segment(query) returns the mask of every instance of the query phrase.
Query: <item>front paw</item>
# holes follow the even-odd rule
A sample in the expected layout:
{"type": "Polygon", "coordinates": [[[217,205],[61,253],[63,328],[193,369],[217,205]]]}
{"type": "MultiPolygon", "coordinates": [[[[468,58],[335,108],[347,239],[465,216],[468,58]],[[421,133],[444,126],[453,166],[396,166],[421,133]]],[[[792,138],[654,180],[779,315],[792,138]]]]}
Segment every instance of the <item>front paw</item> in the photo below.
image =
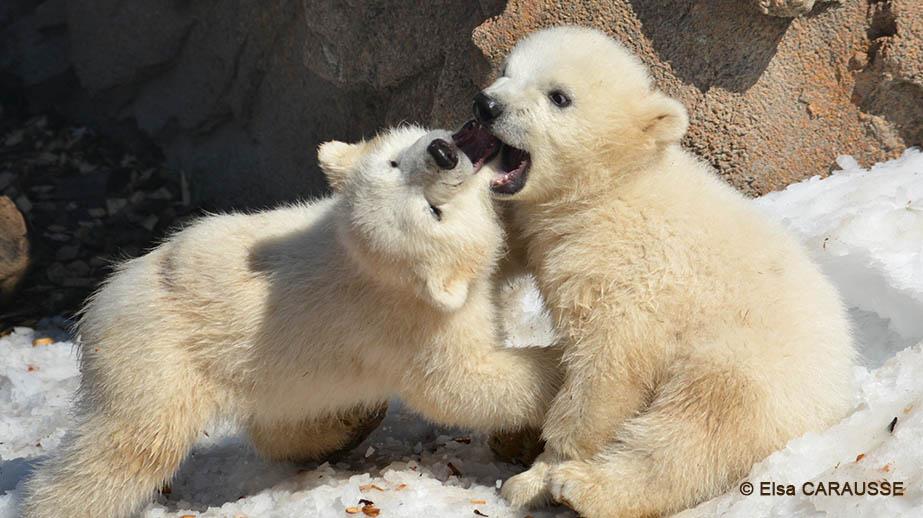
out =
{"type": "Polygon", "coordinates": [[[515,508],[534,508],[548,505],[550,495],[546,486],[546,475],[548,468],[543,465],[535,465],[531,469],[510,478],[504,483],[501,489],[501,495],[515,508]]]}
{"type": "Polygon", "coordinates": [[[547,476],[548,482],[548,490],[552,499],[578,512],[585,508],[587,503],[599,494],[598,487],[602,479],[592,466],[585,462],[577,461],[569,461],[551,467],[547,476]]]}

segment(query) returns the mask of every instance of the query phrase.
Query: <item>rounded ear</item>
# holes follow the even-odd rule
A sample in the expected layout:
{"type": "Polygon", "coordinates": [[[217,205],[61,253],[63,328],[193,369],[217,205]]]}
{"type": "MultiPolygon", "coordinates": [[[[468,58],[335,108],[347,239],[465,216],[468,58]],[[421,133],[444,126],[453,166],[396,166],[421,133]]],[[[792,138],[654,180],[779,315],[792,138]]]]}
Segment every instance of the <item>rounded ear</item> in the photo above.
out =
{"type": "Polygon", "coordinates": [[[689,121],[685,107],[678,101],[660,93],[654,93],[646,102],[640,117],[644,134],[649,136],[654,142],[660,145],[678,143],[685,134],[688,127],[689,121]]]}
{"type": "Polygon", "coordinates": [[[334,191],[339,191],[355,168],[364,151],[367,144],[363,141],[353,144],[337,141],[329,141],[320,145],[317,152],[319,164],[326,177],[329,184],[334,191]]]}
{"type": "Polygon", "coordinates": [[[466,279],[457,279],[450,281],[446,279],[436,279],[430,278],[426,280],[426,291],[433,303],[440,309],[447,312],[458,310],[464,305],[467,300],[470,282],[466,279]]]}

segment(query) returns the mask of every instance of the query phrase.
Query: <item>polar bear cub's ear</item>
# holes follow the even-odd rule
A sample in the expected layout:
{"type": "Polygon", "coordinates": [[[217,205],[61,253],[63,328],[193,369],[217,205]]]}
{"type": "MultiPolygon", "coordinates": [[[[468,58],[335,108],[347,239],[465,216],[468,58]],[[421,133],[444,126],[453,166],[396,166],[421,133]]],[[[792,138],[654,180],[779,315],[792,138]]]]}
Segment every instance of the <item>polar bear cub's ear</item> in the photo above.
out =
{"type": "Polygon", "coordinates": [[[352,144],[339,141],[329,141],[320,145],[318,149],[318,158],[319,164],[327,179],[329,184],[334,191],[339,191],[355,168],[366,149],[367,143],[363,141],[358,143],[352,144]]]}
{"type": "Polygon", "coordinates": [[[477,248],[471,248],[468,253],[457,253],[450,257],[432,257],[427,260],[416,261],[413,266],[413,274],[418,292],[435,307],[446,312],[457,311],[465,305],[469,298],[470,286],[488,273],[484,268],[485,254],[490,254],[490,250],[484,250],[482,254],[477,248]]]}
{"type": "Polygon", "coordinates": [[[658,145],[670,144],[679,142],[685,134],[689,123],[688,117],[685,107],[678,101],[658,92],[650,95],[641,110],[640,119],[642,126],[642,131],[658,145]]]}
{"type": "Polygon", "coordinates": [[[449,279],[434,277],[428,277],[425,282],[425,289],[429,297],[436,306],[440,309],[447,312],[458,310],[464,305],[467,300],[470,283],[468,279],[449,279]]]}

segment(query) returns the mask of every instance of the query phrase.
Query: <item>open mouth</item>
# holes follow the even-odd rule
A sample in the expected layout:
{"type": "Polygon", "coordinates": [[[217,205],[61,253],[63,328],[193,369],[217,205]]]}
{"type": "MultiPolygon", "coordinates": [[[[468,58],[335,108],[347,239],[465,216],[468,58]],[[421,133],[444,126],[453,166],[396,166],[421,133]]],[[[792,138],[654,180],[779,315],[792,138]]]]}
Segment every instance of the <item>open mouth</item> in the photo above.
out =
{"type": "Polygon", "coordinates": [[[454,142],[468,157],[474,165],[475,172],[499,155],[499,159],[494,175],[490,183],[491,190],[498,194],[512,195],[520,191],[525,185],[528,172],[531,162],[529,152],[507,145],[491,134],[485,127],[475,120],[471,120],[452,136],[454,142]]]}
{"type": "Polygon", "coordinates": [[[477,121],[471,120],[464,125],[461,129],[452,136],[454,142],[467,156],[472,163],[476,172],[485,164],[495,157],[499,151],[502,144],[498,139],[491,134],[477,121]]]}
{"type": "Polygon", "coordinates": [[[500,194],[512,195],[520,191],[525,185],[531,161],[529,153],[523,150],[504,144],[503,144],[500,154],[499,169],[492,180],[490,185],[493,192],[500,194]]]}

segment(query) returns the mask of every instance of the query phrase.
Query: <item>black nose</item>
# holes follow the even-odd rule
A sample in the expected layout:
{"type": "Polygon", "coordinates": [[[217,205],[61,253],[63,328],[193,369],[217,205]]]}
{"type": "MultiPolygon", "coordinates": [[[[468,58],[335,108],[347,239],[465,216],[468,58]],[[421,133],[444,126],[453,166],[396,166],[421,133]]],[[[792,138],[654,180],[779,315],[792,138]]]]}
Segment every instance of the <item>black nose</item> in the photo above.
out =
{"type": "Polygon", "coordinates": [[[479,92],[474,98],[474,114],[478,121],[485,125],[490,123],[502,114],[503,110],[502,105],[493,98],[483,92],[479,92]]]}
{"type": "Polygon", "coordinates": [[[445,140],[439,139],[435,139],[427,146],[427,152],[432,156],[436,163],[441,169],[448,170],[454,169],[458,162],[458,156],[455,150],[445,140]]]}

